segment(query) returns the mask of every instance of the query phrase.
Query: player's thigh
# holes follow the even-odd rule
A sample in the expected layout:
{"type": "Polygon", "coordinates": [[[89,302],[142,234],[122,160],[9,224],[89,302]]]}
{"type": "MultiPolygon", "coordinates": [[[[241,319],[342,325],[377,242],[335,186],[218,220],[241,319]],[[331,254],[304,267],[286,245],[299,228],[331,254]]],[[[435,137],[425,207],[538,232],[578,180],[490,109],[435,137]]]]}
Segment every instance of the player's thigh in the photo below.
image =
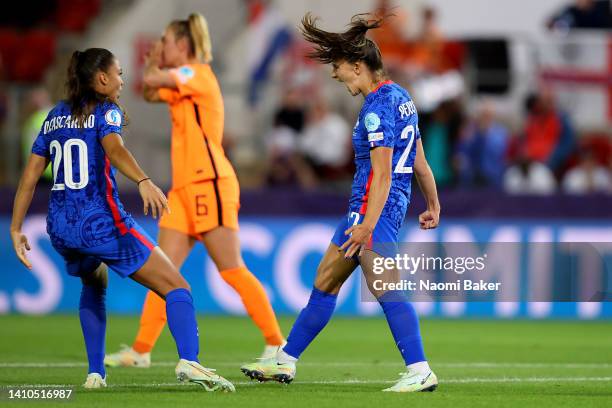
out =
{"type": "Polygon", "coordinates": [[[183,288],[190,289],[189,285],[170,260],[159,247],[155,247],[151,252],[150,256],[142,267],[136,272],[130,275],[132,279],[158,294],[160,297],[165,298],[166,294],[174,289],[183,288]]]}
{"type": "Polygon", "coordinates": [[[168,228],[161,227],[158,236],[158,244],[161,249],[179,270],[189,254],[193,246],[196,241],[195,238],[183,232],[168,228]]]}
{"type": "MultiPolygon", "coordinates": [[[[382,273],[374,273],[374,266],[377,259],[393,256],[391,254],[383,255],[369,249],[365,249],[359,258],[362,271],[364,277],[369,290],[377,299],[387,291],[378,289],[376,289],[376,285],[380,288],[383,286],[374,284],[377,280],[386,283],[394,283],[399,282],[400,278],[399,272],[395,267],[388,269],[384,269],[382,273]]],[[[376,263],[379,265],[383,264],[380,260],[376,263]]]]}
{"type": "Polygon", "coordinates": [[[206,248],[209,255],[217,267],[219,271],[241,267],[245,266],[241,253],[239,235],[237,230],[227,227],[222,226],[216,228],[201,235],[201,239],[206,248]]]}
{"type": "Polygon", "coordinates": [[[344,252],[339,250],[339,247],[331,242],[318,267],[314,284],[315,287],[323,292],[335,294],[339,293],[341,286],[352,273],[358,265],[357,261],[352,258],[348,259],[344,257],[344,252]]]}

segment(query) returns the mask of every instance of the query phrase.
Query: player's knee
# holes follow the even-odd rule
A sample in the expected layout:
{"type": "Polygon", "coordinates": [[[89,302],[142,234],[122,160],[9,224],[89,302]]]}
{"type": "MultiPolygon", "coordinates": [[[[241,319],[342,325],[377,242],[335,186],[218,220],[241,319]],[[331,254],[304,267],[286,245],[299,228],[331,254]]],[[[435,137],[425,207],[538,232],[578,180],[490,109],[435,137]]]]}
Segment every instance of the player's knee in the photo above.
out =
{"type": "Polygon", "coordinates": [[[372,282],[366,280],[366,284],[369,291],[374,297],[374,298],[379,299],[384,293],[383,291],[379,290],[376,289],[372,282]]]}
{"type": "Polygon", "coordinates": [[[180,273],[176,272],[176,273],[171,275],[169,281],[168,280],[169,286],[173,289],[171,290],[182,288],[191,291],[191,288],[189,284],[180,273]]]}
{"type": "Polygon", "coordinates": [[[319,290],[327,293],[336,294],[338,293],[342,285],[342,282],[340,282],[331,275],[327,273],[319,273],[319,270],[315,279],[314,286],[319,290]]]}
{"type": "Polygon", "coordinates": [[[94,271],[81,278],[83,284],[89,286],[93,286],[102,288],[106,289],[108,285],[108,268],[105,263],[101,263],[94,271]]]}

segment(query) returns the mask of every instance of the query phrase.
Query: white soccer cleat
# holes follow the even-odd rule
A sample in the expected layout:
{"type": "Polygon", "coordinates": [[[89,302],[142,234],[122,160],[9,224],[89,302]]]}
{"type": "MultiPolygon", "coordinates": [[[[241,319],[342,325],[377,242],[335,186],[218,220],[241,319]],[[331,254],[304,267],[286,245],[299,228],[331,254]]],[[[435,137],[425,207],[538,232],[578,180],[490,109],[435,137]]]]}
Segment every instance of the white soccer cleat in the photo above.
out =
{"type": "Polygon", "coordinates": [[[102,378],[102,376],[98,373],[90,373],[87,377],[85,382],[83,385],[84,388],[89,389],[95,389],[107,387],[106,381],[106,377],[102,378]]]}
{"type": "Polygon", "coordinates": [[[178,381],[183,382],[189,382],[201,385],[207,391],[212,391],[235,392],[235,387],[231,382],[217,374],[216,374],[214,369],[206,368],[201,365],[197,362],[180,359],[176,367],[175,371],[178,381]]]}
{"type": "Polygon", "coordinates": [[[278,351],[279,351],[286,345],[286,341],[282,341],[284,342],[280,345],[266,345],[260,357],[260,359],[267,359],[275,357],[278,351]]]}
{"type": "Polygon", "coordinates": [[[274,357],[263,359],[257,359],[257,362],[246,364],[241,366],[241,370],[247,377],[263,382],[272,380],[281,383],[290,384],[293,380],[296,373],[296,366],[295,362],[280,363],[275,356],[274,357]]]}
{"type": "Polygon", "coordinates": [[[438,381],[436,375],[431,371],[425,374],[419,373],[409,369],[408,371],[400,374],[400,378],[397,383],[390,387],[383,390],[385,392],[419,392],[423,391],[432,392],[438,387],[438,381]]]}
{"type": "Polygon", "coordinates": [[[149,368],[151,364],[150,352],[146,353],[138,353],[133,348],[126,345],[121,345],[120,351],[116,353],[106,355],[104,361],[105,366],[112,367],[128,367],[149,368]]]}

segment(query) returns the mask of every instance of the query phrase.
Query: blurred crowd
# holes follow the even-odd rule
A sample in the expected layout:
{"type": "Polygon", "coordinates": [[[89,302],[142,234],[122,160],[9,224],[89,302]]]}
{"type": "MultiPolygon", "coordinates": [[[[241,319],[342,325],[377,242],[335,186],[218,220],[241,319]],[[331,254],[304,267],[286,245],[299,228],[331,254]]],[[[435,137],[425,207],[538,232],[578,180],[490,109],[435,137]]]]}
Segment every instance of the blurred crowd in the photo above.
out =
{"type": "MultiPolygon", "coordinates": [[[[477,188],[504,191],[513,194],[549,194],[560,192],[571,194],[612,193],[612,144],[607,134],[588,134],[578,135],[568,114],[556,104],[554,95],[549,88],[543,87],[538,91],[528,96],[524,103],[524,119],[520,128],[513,130],[508,126],[494,101],[486,98],[478,102],[473,112],[466,112],[462,98],[444,101],[433,112],[420,115],[420,125],[425,152],[440,187],[472,189],[477,188]]],[[[274,124],[265,136],[268,166],[265,182],[270,186],[299,186],[305,188],[326,187],[333,188],[349,182],[352,174],[352,149],[351,144],[352,128],[344,117],[331,110],[323,98],[305,102],[296,92],[287,92],[274,117],[274,124]]]]}
{"type": "MultiPolygon", "coordinates": [[[[440,188],[486,189],[514,194],[552,194],[558,192],[571,194],[612,193],[612,144],[610,135],[605,128],[598,132],[582,132],[577,129],[565,107],[560,104],[552,88],[543,83],[522,101],[521,119],[511,118],[495,96],[475,91],[464,72],[469,52],[464,42],[446,39],[439,26],[437,11],[428,5],[411,15],[388,0],[379,0],[372,14],[385,17],[385,24],[371,34],[381,49],[389,76],[411,92],[419,111],[421,133],[426,154],[440,188]]],[[[267,57],[252,66],[252,79],[247,98],[254,110],[262,88],[268,82],[282,82],[277,91],[279,101],[269,116],[269,124],[255,136],[262,142],[257,151],[264,154],[257,178],[259,185],[308,189],[347,190],[350,186],[353,172],[352,131],[359,103],[351,108],[345,103],[347,99],[331,98],[321,75],[328,75],[328,71],[304,57],[307,47],[293,27],[284,26],[279,13],[270,11],[269,18],[261,20],[270,30],[257,29],[270,34],[271,48],[261,54],[267,57]],[[282,73],[273,72],[273,57],[287,60],[282,73]]],[[[550,30],[595,29],[612,28],[609,1],[575,0],[552,15],[546,24],[550,30]]],[[[18,112],[22,164],[53,100],[45,89],[35,85],[22,95],[18,112]]],[[[265,0],[246,0],[250,23],[273,7],[273,3],[265,0]]],[[[0,124],[5,117],[6,105],[3,80],[0,84],[0,124]]],[[[46,25],[74,29],[58,16],[46,25]]],[[[229,157],[239,140],[227,136],[229,157]]],[[[6,30],[0,30],[0,38],[11,39],[6,30]]],[[[59,6],[67,4],[67,0],[55,0],[59,6]]],[[[3,178],[0,171],[0,183],[12,182],[3,178]]],[[[87,1],[77,0],[85,7],[87,1]]],[[[51,177],[49,169],[44,177],[51,177]]]]}
{"type": "MultiPolygon", "coordinates": [[[[458,72],[467,52],[461,44],[446,40],[437,25],[436,10],[430,7],[423,9],[416,29],[409,35],[410,18],[402,9],[390,7],[388,0],[381,0],[374,13],[388,17],[383,27],[373,32],[372,36],[381,49],[387,70],[392,79],[410,89],[419,109],[420,125],[425,152],[440,188],[484,189],[504,191],[510,194],[552,194],[558,192],[570,194],[612,193],[612,142],[609,134],[588,133],[579,135],[567,112],[559,104],[552,89],[544,84],[524,99],[520,123],[511,123],[493,97],[480,97],[476,103],[467,100],[466,89],[458,72]]],[[[329,107],[323,98],[302,98],[299,92],[284,87],[281,92],[283,96],[274,116],[273,126],[265,136],[268,164],[265,181],[269,186],[290,185],[304,188],[327,187],[334,189],[349,182],[352,172],[351,127],[347,121],[355,119],[347,114],[345,118],[329,107]]],[[[548,25],[551,29],[570,28],[609,28],[609,4],[602,10],[602,1],[578,0],[551,17],[548,25]]]]}

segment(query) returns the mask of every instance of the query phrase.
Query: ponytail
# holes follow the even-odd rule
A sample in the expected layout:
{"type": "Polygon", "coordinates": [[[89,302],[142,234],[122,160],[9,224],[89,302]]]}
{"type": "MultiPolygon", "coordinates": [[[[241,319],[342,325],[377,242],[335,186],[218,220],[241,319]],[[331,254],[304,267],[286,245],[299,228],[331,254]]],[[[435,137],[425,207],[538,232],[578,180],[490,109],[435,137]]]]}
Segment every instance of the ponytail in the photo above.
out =
{"type": "Polygon", "coordinates": [[[317,26],[317,19],[311,13],[307,13],[302,19],[300,30],[304,39],[314,45],[314,49],[308,54],[309,57],[325,64],[343,60],[350,62],[362,61],[373,71],[384,71],[382,57],[378,46],[370,39],[365,36],[369,30],[379,28],[382,24],[385,17],[380,17],[373,20],[368,20],[369,14],[358,14],[352,17],[347,30],[343,32],[337,33],[324,31],[317,26]]]}
{"type": "Polygon", "coordinates": [[[200,13],[193,13],[189,15],[188,21],[189,29],[193,43],[193,48],[194,54],[197,59],[206,63],[210,63],[213,59],[212,54],[212,44],[207,21],[200,13]]]}
{"type": "Polygon", "coordinates": [[[173,31],[177,40],[185,37],[188,41],[190,54],[203,63],[209,63],[213,61],[211,39],[206,19],[200,13],[191,13],[187,20],[176,20],[171,22],[169,26],[173,31]]]}
{"type": "Polygon", "coordinates": [[[91,113],[95,104],[102,102],[108,98],[99,94],[95,91],[93,83],[96,73],[100,71],[106,72],[115,59],[114,55],[108,50],[101,48],[91,48],[84,51],[74,51],[71,57],[67,72],[66,89],[66,98],[71,110],[72,118],[73,116],[81,126],[91,113]]]}

